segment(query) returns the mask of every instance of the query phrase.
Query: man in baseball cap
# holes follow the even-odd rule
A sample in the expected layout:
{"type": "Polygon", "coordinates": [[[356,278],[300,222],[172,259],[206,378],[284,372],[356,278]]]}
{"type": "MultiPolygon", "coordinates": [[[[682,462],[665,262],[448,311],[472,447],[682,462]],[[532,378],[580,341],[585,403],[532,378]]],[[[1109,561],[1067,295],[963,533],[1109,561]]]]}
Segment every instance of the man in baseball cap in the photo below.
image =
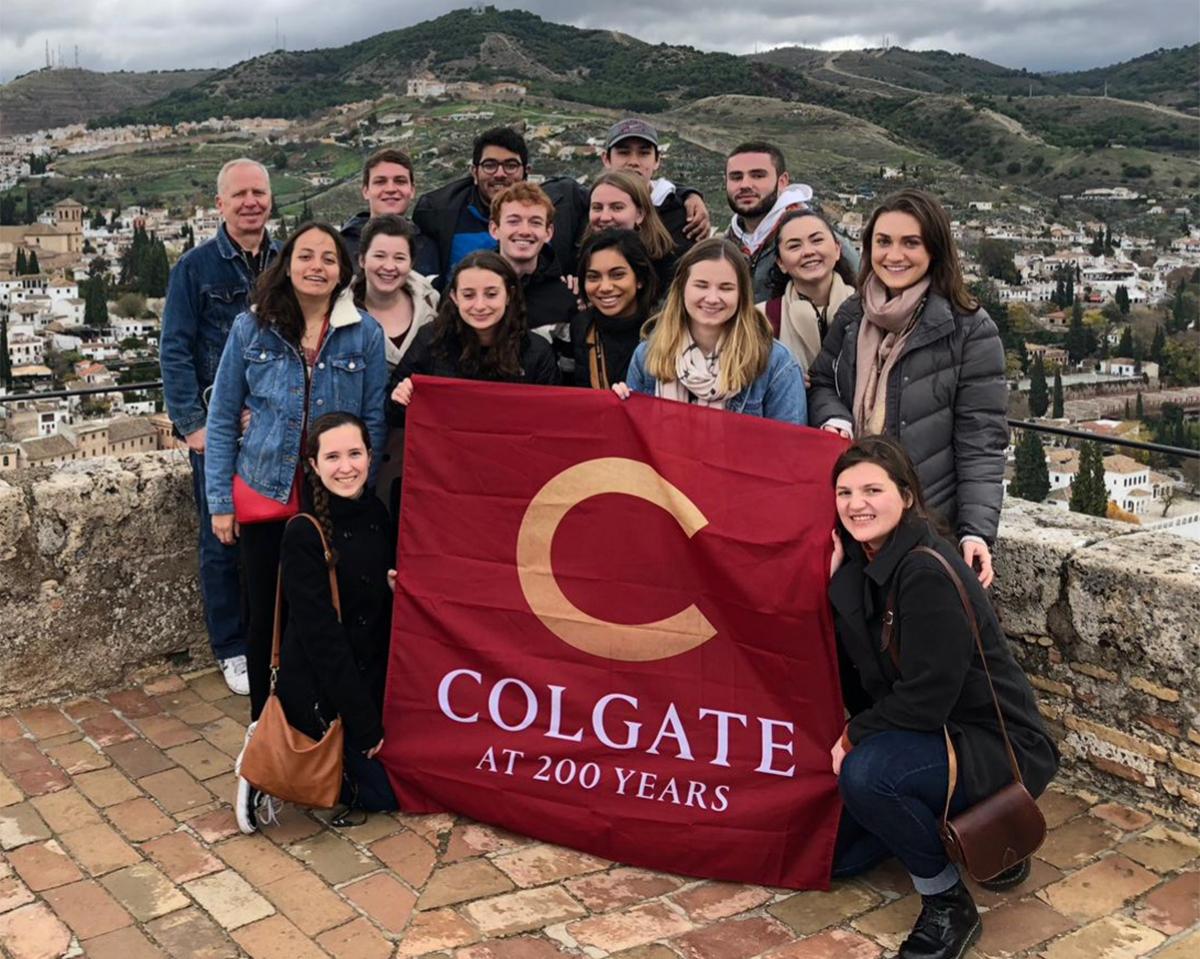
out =
{"type": "Polygon", "coordinates": [[[697,240],[707,236],[710,229],[710,218],[702,195],[694,189],[679,187],[666,178],[654,178],[661,164],[658,132],[651,124],[636,118],[626,118],[613,125],[606,135],[602,161],[605,169],[622,170],[639,175],[647,182],[654,203],[660,217],[674,238],[681,252],[697,240]]]}

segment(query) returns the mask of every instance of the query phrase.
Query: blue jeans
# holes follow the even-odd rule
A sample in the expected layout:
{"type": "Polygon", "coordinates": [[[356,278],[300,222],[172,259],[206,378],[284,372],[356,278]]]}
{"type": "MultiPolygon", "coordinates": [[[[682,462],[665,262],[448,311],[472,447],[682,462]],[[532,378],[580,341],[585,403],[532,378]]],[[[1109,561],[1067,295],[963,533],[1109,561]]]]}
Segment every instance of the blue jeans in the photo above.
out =
{"type": "Polygon", "coordinates": [[[237,545],[225,546],[213,535],[210,514],[205,493],[204,456],[189,450],[199,527],[199,575],[207,630],[214,655],[218,660],[245,654],[245,634],[242,611],[242,596],[237,545]]]}
{"type": "MultiPolygon", "coordinates": [[[[913,878],[917,892],[932,896],[953,886],[958,879],[957,869],[949,862],[940,838],[940,825],[948,781],[948,759],[942,732],[891,731],[872,735],[854,747],[845,758],[838,782],[844,806],[835,849],[833,875],[838,878],[855,875],[892,856],[898,858],[913,878]]],[[[952,815],[969,805],[960,783],[950,803],[952,815]]]]}

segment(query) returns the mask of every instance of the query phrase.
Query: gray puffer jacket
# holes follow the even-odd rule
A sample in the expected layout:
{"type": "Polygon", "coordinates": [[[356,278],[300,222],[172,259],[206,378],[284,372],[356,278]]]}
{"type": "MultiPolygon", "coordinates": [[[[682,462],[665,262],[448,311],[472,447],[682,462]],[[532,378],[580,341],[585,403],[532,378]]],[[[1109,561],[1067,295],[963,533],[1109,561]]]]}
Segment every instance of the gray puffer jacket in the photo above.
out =
{"type": "MultiPolygon", "coordinates": [[[[931,291],[918,321],[888,379],[884,433],[898,439],[915,463],[928,507],[938,510],[959,536],[976,535],[993,544],[998,526],[1007,440],[1005,358],[997,327],[982,308],[971,314],[956,313],[947,299],[931,291]]],[[[857,336],[864,316],[860,296],[855,294],[840,307],[810,372],[809,423],[819,428],[833,418],[853,422],[852,408],[856,378],[857,336]]]]}

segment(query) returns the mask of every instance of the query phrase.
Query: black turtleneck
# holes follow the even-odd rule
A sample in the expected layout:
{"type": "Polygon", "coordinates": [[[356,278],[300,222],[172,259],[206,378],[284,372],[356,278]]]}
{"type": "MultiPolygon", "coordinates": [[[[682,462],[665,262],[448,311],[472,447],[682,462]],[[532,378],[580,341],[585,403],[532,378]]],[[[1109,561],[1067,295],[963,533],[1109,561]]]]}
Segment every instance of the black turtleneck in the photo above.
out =
{"type": "Polygon", "coordinates": [[[588,332],[595,326],[604,356],[608,377],[608,385],[624,381],[634,352],[640,340],[640,332],[646,318],[639,313],[626,317],[609,318],[591,307],[573,319],[570,327],[572,350],[575,360],[575,385],[586,388],[603,388],[603,384],[592,383],[589,358],[588,332]]]}

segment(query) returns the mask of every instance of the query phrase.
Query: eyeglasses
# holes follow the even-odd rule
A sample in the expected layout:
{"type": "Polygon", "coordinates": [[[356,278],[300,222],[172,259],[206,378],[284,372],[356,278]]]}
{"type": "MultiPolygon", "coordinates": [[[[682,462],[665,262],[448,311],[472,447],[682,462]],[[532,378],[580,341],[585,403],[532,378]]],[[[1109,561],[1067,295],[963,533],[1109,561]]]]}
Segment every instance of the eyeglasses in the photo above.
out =
{"type": "Polygon", "coordinates": [[[508,159],[501,161],[489,158],[481,161],[476,166],[489,175],[494,174],[501,169],[507,174],[513,174],[518,172],[524,167],[524,163],[518,159],[508,159]]]}

